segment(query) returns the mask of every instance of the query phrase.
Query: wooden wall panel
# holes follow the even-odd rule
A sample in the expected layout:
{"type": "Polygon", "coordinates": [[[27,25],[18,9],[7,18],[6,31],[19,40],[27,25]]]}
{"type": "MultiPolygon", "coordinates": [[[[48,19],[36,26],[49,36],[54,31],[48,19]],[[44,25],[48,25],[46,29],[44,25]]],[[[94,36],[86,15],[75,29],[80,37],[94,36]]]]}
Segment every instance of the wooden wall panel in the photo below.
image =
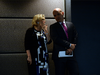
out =
{"type": "MultiPolygon", "coordinates": [[[[32,26],[31,21],[32,23],[32,19],[0,19],[0,52],[25,52],[24,45],[24,40],[25,34],[27,29],[32,26]]],[[[53,19],[46,19],[46,23],[48,26],[48,30],[49,28],[49,26],[56,21],[53,19]]],[[[48,46],[48,50],[52,50],[52,46],[51,48],[52,44],[51,44],[49,45],[48,46]]]]}
{"type": "Polygon", "coordinates": [[[28,75],[28,70],[27,67],[28,69],[27,62],[26,58],[27,60],[26,53],[20,53],[22,54],[18,53],[20,54],[0,54],[0,75],[28,75]]]}
{"type": "Polygon", "coordinates": [[[32,17],[36,14],[40,14],[41,13],[46,15],[46,17],[53,17],[52,13],[53,9],[58,7],[62,9],[64,12],[64,0],[52,0],[54,1],[48,0],[24,0],[26,1],[20,0],[0,0],[0,17],[32,17]]]}

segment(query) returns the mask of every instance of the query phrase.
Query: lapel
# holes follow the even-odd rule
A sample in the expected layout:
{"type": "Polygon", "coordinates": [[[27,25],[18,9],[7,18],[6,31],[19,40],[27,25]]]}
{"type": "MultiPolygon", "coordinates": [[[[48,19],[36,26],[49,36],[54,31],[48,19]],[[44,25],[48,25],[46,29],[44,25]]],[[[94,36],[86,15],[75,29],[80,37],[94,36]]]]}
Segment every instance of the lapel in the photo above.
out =
{"type": "Polygon", "coordinates": [[[69,24],[66,22],[65,22],[67,27],[68,32],[69,34],[69,24]]]}
{"type": "Polygon", "coordinates": [[[67,39],[67,37],[64,30],[60,24],[59,23],[58,21],[56,25],[57,25],[57,31],[59,34],[61,38],[67,39]]]}

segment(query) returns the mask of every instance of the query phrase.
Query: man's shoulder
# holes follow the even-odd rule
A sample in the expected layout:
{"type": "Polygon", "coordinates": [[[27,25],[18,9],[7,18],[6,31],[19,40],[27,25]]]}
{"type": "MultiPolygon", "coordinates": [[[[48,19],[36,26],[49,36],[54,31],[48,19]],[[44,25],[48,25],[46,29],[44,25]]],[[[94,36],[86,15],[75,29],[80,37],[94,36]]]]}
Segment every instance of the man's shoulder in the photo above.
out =
{"type": "Polygon", "coordinates": [[[74,24],[71,22],[66,21],[65,24],[66,22],[67,26],[74,27],[74,24]]]}
{"type": "Polygon", "coordinates": [[[64,22],[68,24],[74,24],[72,22],[66,21],[64,22]]]}
{"type": "Polygon", "coordinates": [[[58,22],[56,22],[52,24],[51,23],[50,27],[54,27],[54,26],[58,25],[58,22]]]}

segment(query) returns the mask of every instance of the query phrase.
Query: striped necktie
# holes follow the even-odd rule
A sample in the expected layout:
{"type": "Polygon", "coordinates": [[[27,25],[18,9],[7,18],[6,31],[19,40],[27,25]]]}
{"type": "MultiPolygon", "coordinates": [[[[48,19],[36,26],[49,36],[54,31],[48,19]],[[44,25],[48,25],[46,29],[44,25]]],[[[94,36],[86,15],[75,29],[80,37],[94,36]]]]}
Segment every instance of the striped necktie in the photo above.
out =
{"type": "Polygon", "coordinates": [[[64,23],[62,21],[62,25],[64,30],[67,37],[68,40],[68,30],[64,23]]]}

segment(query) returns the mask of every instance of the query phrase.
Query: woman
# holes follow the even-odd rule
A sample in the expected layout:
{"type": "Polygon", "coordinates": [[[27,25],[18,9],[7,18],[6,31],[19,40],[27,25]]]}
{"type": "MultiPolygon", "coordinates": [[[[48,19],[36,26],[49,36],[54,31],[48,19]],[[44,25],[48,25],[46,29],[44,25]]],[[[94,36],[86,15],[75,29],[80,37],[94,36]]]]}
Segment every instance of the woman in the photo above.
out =
{"type": "Polygon", "coordinates": [[[42,14],[38,14],[34,16],[32,22],[32,27],[27,30],[25,36],[25,48],[27,55],[28,67],[29,71],[29,75],[49,75],[48,58],[48,54],[47,47],[46,45],[48,41],[50,44],[50,40],[51,42],[47,29],[47,25],[45,25],[45,16],[42,14]]]}

